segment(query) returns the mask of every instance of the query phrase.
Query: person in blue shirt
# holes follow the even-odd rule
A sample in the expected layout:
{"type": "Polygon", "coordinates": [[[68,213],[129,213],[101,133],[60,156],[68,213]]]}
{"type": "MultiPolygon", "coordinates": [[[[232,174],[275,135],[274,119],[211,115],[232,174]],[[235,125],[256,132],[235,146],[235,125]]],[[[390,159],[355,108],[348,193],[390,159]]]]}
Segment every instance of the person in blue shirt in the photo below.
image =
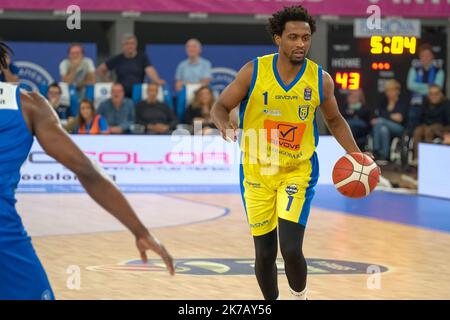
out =
{"type": "Polygon", "coordinates": [[[106,100],[102,102],[98,108],[97,113],[102,115],[106,120],[110,127],[110,132],[113,134],[122,134],[129,133],[131,128],[135,121],[135,108],[132,100],[125,97],[124,87],[119,83],[114,83],[111,89],[111,98],[106,100]]]}
{"type": "Polygon", "coordinates": [[[186,51],[188,58],[180,63],[177,67],[175,76],[176,82],[175,87],[176,91],[180,91],[185,84],[190,83],[200,83],[203,85],[209,85],[211,78],[211,62],[201,57],[201,51],[202,49],[200,41],[196,39],[189,39],[186,44],[186,51]]]}
{"type": "MultiPolygon", "coordinates": [[[[123,195],[111,179],[82,152],[63,129],[55,112],[46,99],[37,92],[26,92],[11,84],[0,82],[0,238],[0,300],[22,300],[55,299],[54,294],[45,271],[33,247],[31,240],[24,227],[16,208],[16,190],[20,180],[20,170],[30,151],[35,137],[48,155],[75,173],[88,194],[100,205],[130,230],[135,237],[135,243],[143,262],[147,261],[146,250],[152,250],[161,256],[172,275],[174,274],[173,260],[167,251],[142,223],[123,195]]],[[[6,55],[10,53],[9,49],[5,44],[0,42],[0,67],[7,68],[6,55]]]]}
{"type": "Polygon", "coordinates": [[[443,89],[445,77],[444,71],[436,66],[434,59],[434,54],[432,50],[432,45],[425,43],[418,47],[419,65],[417,66],[412,66],[409,70],[407,78],[407,88],[412,92],[411,105],[421,105],[424,103],[424,99],[427,97],[430,85],[436,85],[443,89]]]}

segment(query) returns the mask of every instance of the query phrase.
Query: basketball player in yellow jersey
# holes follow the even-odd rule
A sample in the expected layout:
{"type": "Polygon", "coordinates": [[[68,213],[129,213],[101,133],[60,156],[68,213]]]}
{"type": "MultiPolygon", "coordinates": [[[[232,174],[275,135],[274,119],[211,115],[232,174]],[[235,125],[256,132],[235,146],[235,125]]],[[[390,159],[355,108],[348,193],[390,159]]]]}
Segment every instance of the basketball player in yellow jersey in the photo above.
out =
{"type": "Polygon", "coordinates": [[[339,112],[335,97],[333,80],[319,65],[306,58],[315,28],[315,22],[303,6],[292,6],[275,13],[269,20],[268,30],[279,48],[278,53],[257,58],[245,65],[238,73],[235,79],[222,93],[212,110],[212,118],[225,139],[237,140],[236,127],[230,119],[230,112],[240,104],[239,115],[240,141],[242,153],[241,176],[241,189],[245,210],[254,240],[256,256],[255,271],[258,282],[265,299],[279,299],[276,262],[278,243],[277,229],[279,234],[281,251],[285,265],[285,270],[293,299],[306,299],[307,266],[302,250],[304,233],[318,176],[318,160],[315,151],[318,141],[316,121],[316,109],[320,109],[332,134],[347,152],[361,152],[355,142],[347,124],[339,112]]]}

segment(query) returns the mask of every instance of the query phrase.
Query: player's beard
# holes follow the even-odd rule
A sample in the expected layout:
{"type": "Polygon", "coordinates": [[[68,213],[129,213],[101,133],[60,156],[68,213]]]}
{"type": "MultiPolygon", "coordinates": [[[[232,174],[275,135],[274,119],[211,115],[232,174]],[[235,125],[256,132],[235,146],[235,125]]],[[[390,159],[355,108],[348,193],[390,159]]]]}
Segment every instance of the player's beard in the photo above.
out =
{"type": "Polygon", "coordinates": [[[287,57],[291,64],[295,66],[302,65],[304,61],[306,55],[306,51],[303,57],[299,59],[294,58],[294,54],[292,52],[290,55],[285,52],[284,51],[284,55],[287,57]]]}
{"type": "Polygon", "coordinates": [[[302,65],[304,61],[304,57],[300,59],[299,60],[290,58],[290,60],[289,58],[291,64],[296,65],[294,66],[302,65]]]}

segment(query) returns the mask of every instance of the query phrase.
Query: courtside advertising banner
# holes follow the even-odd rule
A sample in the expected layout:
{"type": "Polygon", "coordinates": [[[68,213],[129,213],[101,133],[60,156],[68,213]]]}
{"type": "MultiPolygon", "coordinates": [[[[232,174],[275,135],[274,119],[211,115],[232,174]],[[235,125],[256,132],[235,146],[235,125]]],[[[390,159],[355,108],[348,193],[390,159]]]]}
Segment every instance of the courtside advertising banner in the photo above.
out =
{"type": "MultiPolygon", "coordinates": [[[[207,192],[230,193],[240,192],[239,183],[239,169],[241,156],[238,144],[224,141],[220,136],[193,136],[187,135],[159,136],[123,135],[119,136],[107,135],[95,136],[73,135],[72,139],[86,155],[101,167],[119,186],[124,192],[207,192]]],[[[47,155],[40,145],[35,141],[28,157],[21,170],[21,182],[17,191],[22,193],[67,192],[84,192],[75,174],[47,155]]],[[[321,138],[318,148],[319,162],[321,175],[318,183],[330,184],[332,168],[337,159],[344,154],[343,150],[332,137],[325,136],[321,138]]]]}

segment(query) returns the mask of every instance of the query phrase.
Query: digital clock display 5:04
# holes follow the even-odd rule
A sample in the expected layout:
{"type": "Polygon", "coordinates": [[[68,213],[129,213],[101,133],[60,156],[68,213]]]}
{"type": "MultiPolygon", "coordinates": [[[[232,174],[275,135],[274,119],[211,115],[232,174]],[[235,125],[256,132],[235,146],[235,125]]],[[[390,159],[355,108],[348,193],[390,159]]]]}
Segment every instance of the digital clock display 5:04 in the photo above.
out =
{"type": "Polygon", "coordinates": [[[371,54],[391,54],[398,55],[406,53],[415,54],[416,51],[417,41],[416,37],[395,36],[391,37],[375,36],[370,37],[370,50],[371,54]]]}

